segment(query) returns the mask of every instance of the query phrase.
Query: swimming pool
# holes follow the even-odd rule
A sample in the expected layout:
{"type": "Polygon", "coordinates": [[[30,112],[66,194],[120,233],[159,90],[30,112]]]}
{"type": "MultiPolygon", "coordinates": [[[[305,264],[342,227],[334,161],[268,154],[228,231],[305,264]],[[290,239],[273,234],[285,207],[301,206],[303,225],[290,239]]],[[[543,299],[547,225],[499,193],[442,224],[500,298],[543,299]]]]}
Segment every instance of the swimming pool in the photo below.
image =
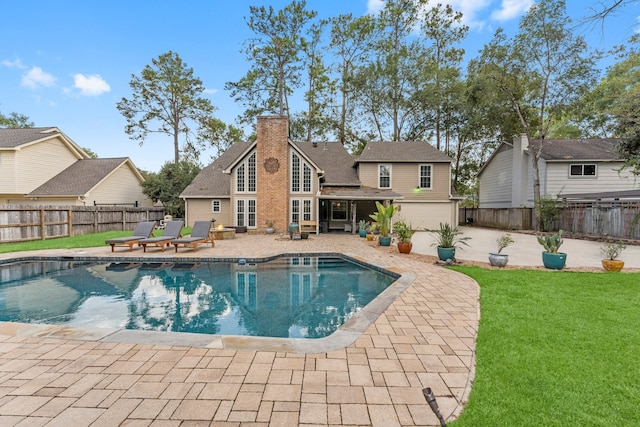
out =
{"type": "Polygon", "coordinates": [[[54,260],[32,261],[0,265],[0,320],[25,323],[56,324],[85,327],[183,332],[208,334],[298,338],[323,338],[333,333],[397,279],[398,275],[369,268],[344,256],[297,256],[275,257],[267,260],[177,261],[138,259],[113,261],[69,260],[54,260]]]}

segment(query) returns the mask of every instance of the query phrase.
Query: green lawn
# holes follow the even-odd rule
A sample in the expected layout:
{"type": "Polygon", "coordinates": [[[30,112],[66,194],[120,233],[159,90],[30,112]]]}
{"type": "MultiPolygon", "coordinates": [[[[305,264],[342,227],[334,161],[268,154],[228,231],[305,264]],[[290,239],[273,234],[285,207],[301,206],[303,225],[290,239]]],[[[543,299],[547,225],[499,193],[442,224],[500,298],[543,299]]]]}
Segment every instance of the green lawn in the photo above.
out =
{"type": "MultiPolygon", "coordinates": [[[[96,247],[104,246],[109,248],[104,241],[112,238],[132,235],[131,231],[111,231],[107,232],[60,238],[13,243],[4,243],[0,244],[0,253],[17,252],[36,250],[81,248],[96,247]]],[[[181,230],[183,236],[191,233],[191,227],[185,227],[181,230]]],[[[154,230],[153,235],[162,235],[162,230],[154,230]]]]}
{"type": "Polygon", "coordinates": [[[559,272],[531,270],[487,270],[476,267],[456,267],[455,269],[475,279],[481,286],[481,317],[477,348],[477,370],[469,402],[461,417],[449,426],[625,426],[640,425],[640,280],[640,273],[605,273],[559,272]]]}

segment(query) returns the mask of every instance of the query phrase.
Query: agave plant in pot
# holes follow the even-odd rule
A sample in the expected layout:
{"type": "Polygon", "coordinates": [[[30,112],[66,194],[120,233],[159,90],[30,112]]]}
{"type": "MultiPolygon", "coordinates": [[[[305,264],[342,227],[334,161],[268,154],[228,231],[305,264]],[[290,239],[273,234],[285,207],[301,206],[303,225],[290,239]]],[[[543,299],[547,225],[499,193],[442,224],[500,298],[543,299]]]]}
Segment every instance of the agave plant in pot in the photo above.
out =
{"type": "Polygon", "coordinates": [[[508,262],[508,255],[501,253],[503,249],[515,242],[514,241],[509,232],[495,239],[498,246],[498,252],[491,252],[489,256],[489,261],[491,266],[502,267],[506,266],[508,262]]]}
{"type": "Polygon", "coordinates": [[[469,246],[470,245],[466,242],[471,238],[467,236],[462,236],[463,232],[456,226],[452,227],[449,223],[440,223],[440,229],[431,232],[436,237],[436,241],[432,245],[438,246],[437,247],[438,258],[443,261],[454,260],[455,258],[456,247],[463,245],[469,246]]]}
{"type": "Polygon", "coordinates": [[[391,220],[399,208],[391,204],[387,206],[385,206],[377,200],[376,205],[377,210],[374,214],[370,214],[370,218],[376,222],[377,222],[380,234],[379,243],[380,246],[390,246],[391,241],[391,237],[389,235],[390,230],[391,220]]]}
{"type": "Polygon", "coordinates": [[[407,224],[403,221],[399,221],[393,224],[393,228],[396,233],[398,237],[398,242],[397,246],[400,253],[406,254],[410,253],[412,248],[412,244],[411,239],[416,230],[412,229],[411,224],[407,224]]]}
{"type": "Polygon", "coordinates": [[[624,266],[624,261],[616,259],[620,254],[626,247],[624,243],[620,241],[616,242],[612,241],[608,241],[603,244],[600,250],[604,258],[601,261],[603,268],[607,271],[621,271],[624,266]]]}
{"type": "Polygon", "coordinates": [[[369,223],[365,220],[364,219],[359,221],[358,226],[359,237],[364,238],[365,238],[368,231],[369,225],[369,223]]]}
{"type": "Polygon", "coordinates": [[[543,264],[545,268],[560,270],[565,267],[567,255],[568,254],[559,252],[559,249],[563,242],[562,235],[564,231],[560,230],[558,233],[547,235],[538,235],[537,240],[545,249],[542,253],[543,264]]]}

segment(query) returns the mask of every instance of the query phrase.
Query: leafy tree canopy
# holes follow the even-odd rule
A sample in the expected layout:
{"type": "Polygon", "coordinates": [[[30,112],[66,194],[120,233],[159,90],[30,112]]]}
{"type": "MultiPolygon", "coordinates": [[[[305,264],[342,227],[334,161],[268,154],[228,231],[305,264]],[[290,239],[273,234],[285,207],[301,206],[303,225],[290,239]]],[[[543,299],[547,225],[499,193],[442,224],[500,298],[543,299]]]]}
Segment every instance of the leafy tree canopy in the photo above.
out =
{"type": "Polygon", "coordinates": [[[0,128],[31,128],[35,126],[33,122],[29,120],[29,117],[15,112],[11,112],[8,116],[3,114],[0,111],[0,128]]]}
{"type": "Polygon", "coordinates": [[[145,179],[142,185],[143,193],[153,200],[154,202],[161,201],[165,207],[166,213],[178,218],[184,218],[185,212],[185,208],[184,201],[179,196],[201,170],[200,166],[190,161],[183,160],[177,163],[171,162],[166,162],[162,167],[158,173],[148,172],[144,173],[145,179]]]}

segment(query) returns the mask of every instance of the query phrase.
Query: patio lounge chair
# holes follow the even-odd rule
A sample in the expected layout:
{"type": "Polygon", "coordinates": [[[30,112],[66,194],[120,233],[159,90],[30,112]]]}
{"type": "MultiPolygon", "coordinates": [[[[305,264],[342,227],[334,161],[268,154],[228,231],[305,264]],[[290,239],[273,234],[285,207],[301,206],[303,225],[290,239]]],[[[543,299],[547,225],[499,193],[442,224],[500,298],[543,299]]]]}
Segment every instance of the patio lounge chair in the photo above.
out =
{"type": "Polygon", "coordinates": [[[172,240],[171,242],[175,247],[175,252],[178,252],[178,247],[182,245],[186,246],[190,244],[193,248],[196,253],[198,244],[206,244],[207,242],[211,242],[213,248],[215,244],[213,236],[210,232],[211,222],[209,221],[195,221],[190,237],[184,237],[172,240]]]}
{"type": "Polygon", "coordinates": [[[131,236],[109,239],[105,243],[111,245],[111,252],[114,252],[114,247],[117,245],[128,245],[130,252],[133,250],[133,246],[139,242],[139,240],[145,239],[150,237],[154,229],[155,225],[155,221],[144,221],[138,223],[131,236]]]}
{"type": "Polygon", "coordinates": [[[163,235],[161,236],[144,239],[138,241],[139,245],[143,246],[143,251],[146,252],[147,245],[152,245],[157,246],[161,248],[162,252],[164,252],[165,246],[169,247],[171,241],[180,237],[182,228],[184,223],[179,220],[173,220],[175,221],[170,221],[165,224],[163,235]]]}

